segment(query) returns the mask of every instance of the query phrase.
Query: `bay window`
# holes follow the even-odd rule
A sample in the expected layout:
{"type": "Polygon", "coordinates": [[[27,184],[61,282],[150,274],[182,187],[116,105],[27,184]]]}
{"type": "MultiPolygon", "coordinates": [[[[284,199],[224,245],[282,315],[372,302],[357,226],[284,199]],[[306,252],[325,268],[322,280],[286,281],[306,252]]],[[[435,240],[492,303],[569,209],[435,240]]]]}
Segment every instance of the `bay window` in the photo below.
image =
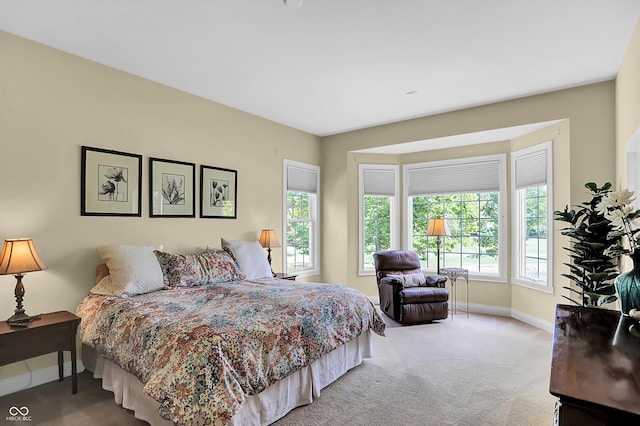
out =
{"type": "Polygon", "coordinates": [[[407,217],[406,239],[408,248],[419,253],[423,268],[435,272],[437,261],[436,237],[426,236],[429,219],[442,217],[447,221],[451,235],[442,238],[441,255],[441,267],[458,267],[468,269],[471,276],[499,281],[506,280],[506,224],[504,218],[506,192],[505,154],[405,165],[403,178],[407,217]]]}

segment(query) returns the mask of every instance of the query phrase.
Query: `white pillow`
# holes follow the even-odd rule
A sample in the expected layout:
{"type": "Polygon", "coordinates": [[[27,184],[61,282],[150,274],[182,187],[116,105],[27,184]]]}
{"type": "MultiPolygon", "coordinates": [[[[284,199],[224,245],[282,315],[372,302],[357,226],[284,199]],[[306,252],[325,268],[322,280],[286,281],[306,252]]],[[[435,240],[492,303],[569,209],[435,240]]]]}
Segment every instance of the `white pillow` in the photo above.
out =
{"type": "Polygon", "coordinates": [[[99,255],[109,269],[111,280],[110,286],[103,286],[111,289],[112,294],[121,296],[126,295],[130,296],[152,292],[164,288],[164,282],[162,270],[153,250],[162,250],[164,246],[113,245],[115,246],[102,246],[95,248],[99,255]]]}
{"type": "Polygon", "coordinates": [[[272,271],[263,248],[258,241],[238,241],[228,240],[221,238],[221,246],[230,250],[238,263],[239,268],[246,276],[247,280],[272,277],[272,271]]]}

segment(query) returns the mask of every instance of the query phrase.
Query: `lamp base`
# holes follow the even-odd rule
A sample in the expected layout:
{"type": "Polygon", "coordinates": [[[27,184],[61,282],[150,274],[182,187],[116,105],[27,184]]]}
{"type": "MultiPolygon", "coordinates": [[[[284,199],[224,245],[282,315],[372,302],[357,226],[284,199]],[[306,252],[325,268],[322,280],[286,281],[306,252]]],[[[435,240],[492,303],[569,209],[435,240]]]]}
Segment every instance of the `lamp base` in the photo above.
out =
{"type": "Polygon", "coordinates": [[[7,319],[7,322],[10,327],[25,327],[32,321],[41,319],[41,315],[28,316],[24,311],[24,309],[16,309],[14,315],[7,319]]]}

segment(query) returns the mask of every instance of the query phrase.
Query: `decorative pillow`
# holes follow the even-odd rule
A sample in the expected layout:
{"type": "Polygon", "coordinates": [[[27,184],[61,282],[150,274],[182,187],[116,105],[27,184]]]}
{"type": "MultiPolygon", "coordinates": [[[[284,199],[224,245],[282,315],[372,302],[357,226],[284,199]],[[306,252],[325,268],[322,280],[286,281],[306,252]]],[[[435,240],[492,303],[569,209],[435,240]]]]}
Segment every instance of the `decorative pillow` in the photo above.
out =
{"type": "Polygon", "coordinates": [[[156,291],[164,287],[162,271],[153,250],[162,249],[162,245],[156,247],[152,246],[118,245],[112,246],[100,246],[96,248],[98,254],[109,269],[111,294],[121,296],[131,296],[156,291]]]}
{"type": "Polygon", "coordinates": [[[386,276],[390,277],[395,278],[403,281],[403,287],[411,287],[422,286],[426,284],[426,279],[423,273],[412,273],[410,274],[388,275],[386,276]]]}
{"type": "Polygon", "coordinates": [[[223,250],[210,251],[199,254],[190,254],[186,255],[165,253],[158,250],[154,251],[160,265],[164,279],[164,285],[169,288],[184,287],[193,287],[209,283],[222,282],[240,281],[244,279],[244,275],[238,268],[230,255],[223,250]]]}
{"type": "Polygon", "coordinates": [[[91,288],[90,293],[104,295],[116,295],[113,290],[111,276],[109,275],[104,276],[91,288]]]}
{"type": "Polygon", "coordinates": [[[210,250],[198,256],[206,275],[206,283],[226,282],[241,281],[246,279],[245,275],[239,268],[236,262],[231,255],[224,250],[210,250]]]}
{"type": "Polygon", "coordinates": [[[235,241],[222,238],[221,243],[222,247],[230,250],[237,262],[240,269],[246,276],[247,280],[263,278],[272,278],[272,271],[263,248],[258,241],[235,241]]]}

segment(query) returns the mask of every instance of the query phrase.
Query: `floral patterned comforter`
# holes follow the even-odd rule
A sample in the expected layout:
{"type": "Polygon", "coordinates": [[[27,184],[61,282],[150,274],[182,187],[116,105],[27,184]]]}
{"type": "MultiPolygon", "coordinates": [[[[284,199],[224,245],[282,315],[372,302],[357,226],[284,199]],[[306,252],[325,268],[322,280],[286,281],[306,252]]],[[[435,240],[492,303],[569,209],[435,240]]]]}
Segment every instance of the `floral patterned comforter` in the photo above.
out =
{"type": "Polygon", "coordinates": [[[128,298],[90,294],[79,305],[76,312],[82,319],[79,332],[82,341],[144,382],[144,391],[160,403],[160,415],[179,424],[224,424],[236,413],[247,396],[257,394],[278,380],[318,359],[335,348],[369,330],[384,336],[384,323],[377,308],[359,291],[340,285],[270,280],[265,282],[249,281],[212,284],[200,287],[160,291],[128,298]]]}

